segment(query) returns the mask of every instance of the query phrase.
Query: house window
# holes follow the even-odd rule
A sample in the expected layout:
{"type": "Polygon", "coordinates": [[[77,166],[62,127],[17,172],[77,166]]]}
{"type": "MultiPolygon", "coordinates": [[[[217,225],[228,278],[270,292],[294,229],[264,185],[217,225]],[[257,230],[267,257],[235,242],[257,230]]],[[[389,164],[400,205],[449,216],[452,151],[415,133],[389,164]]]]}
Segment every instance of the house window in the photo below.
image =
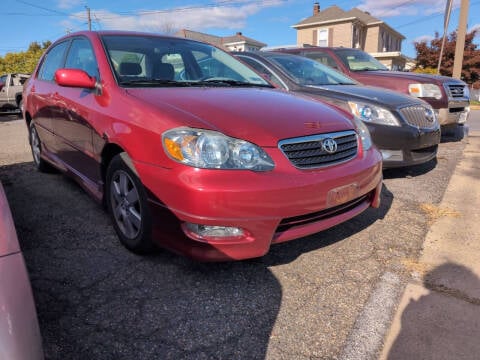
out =
{"type": "Polygon", "coordinates": [[[359,26],[354,25],[353,28],[352,45],[353,48],[360,48],[360,30],[359,26]]]}
{"type": "Polygon", "coordinates": [[[329,33],[328,29],[319,29],[317,35],[317,45],[322,47],[326,47],[329,46],[328,41],[328,37],[329,33]]]}

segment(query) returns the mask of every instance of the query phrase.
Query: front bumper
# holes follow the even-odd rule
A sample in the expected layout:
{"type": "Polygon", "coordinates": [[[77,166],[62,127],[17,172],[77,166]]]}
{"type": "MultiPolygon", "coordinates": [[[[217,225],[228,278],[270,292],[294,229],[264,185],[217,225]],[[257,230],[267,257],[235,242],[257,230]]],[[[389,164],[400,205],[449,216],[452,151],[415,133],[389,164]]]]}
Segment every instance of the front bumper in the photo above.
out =
{"type": "Polygon", "coordinates": [[[435,109],[440,125],[443,126],[448,125],[463,124],[467,121],[470,111],[469,101],[456,101],[452,102],[449,102],[449,107],[445,108],[435,109]]]}
{"type": "Polygon", "coordinates": [[[365,153],[363,159],[355,159],[346,163],[322,169],[303,171],[295,169],[279,151],[270,154],[276,163],[275,170],[267,172],[206,170],[180,166],[170,170],[140,163],[134,163],[139,175],[150,194],[150,202],[155,226],[153,238],[161,246],[202,261],[214,261],[237,260],[262,256],[268,252],[271,244],[299,238],[328,228],[354,217],[371,206],[378,207],[382,183],[381,157],[377,150],[373,148],[365,153]],[[239,227],[247,232],[249,237],[233,240],[214,240],[197,241],[186,236],[181,227],[186,223],[219,226],[239,227]],[[345,194],[342,189],[350,189],[345,194]]]}
{"type": "Polygon", "coordinates": [[[383,168],[388,168],[410,166],[425,163],[436,157],[438,147],[441,137],[441,133],[439,125],[431,129],[420,129],[409,125],[405,125],[398,127],[367,124],[371,134],[373,141],[382,154],[383,158],[383,168]]]}

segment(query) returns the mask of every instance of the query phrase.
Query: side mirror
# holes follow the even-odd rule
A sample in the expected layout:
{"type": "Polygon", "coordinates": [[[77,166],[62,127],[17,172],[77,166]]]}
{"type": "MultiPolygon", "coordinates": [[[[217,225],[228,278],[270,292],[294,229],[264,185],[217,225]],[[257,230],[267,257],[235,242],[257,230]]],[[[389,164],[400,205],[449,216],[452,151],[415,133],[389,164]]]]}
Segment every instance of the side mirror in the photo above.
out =
{"type": "Polygon", "coordinates": [[[63,68],[59,69],[55,72],[55,80],[58,85],[68,87],[74,87],[91,89],[95,89],[97,81],[95,77],[89,76],[85,71],[78,69],[67,69],[63,68]]]}

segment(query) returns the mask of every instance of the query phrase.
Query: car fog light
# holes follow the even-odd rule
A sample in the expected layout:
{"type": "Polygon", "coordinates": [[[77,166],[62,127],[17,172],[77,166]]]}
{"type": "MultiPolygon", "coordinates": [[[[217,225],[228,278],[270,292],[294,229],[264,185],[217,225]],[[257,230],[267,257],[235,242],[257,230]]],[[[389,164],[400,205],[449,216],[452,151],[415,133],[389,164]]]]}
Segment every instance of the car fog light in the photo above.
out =
{"type": "Polygon", "coordinates": [[[211,240],[219,240],[236,239],[245,238],[247,235],[245,231],[241,228],[235,227],[219,226],[215,226],[198,224],[188,223],[184,223],[183,228],[185,233],[189,236],[197,240],[202,240],[206,241],[211,240]]]}
{"type": "Polygon", "coordinates": [[[394,161],[403,161],[403,152],[400,150],[379,150],[381,151],[383,160],[394,161]]]}

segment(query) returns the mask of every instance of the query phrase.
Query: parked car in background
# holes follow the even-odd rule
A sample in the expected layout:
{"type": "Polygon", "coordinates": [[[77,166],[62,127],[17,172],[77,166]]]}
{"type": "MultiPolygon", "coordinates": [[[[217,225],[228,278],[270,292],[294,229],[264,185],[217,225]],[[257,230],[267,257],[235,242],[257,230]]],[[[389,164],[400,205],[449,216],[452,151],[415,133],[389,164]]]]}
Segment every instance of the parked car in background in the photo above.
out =
{"type": "Polygon", "coordinates": [[[316,101],[297,97],[275,89],[251,69],[229,54],[208,44],[185,39],[127,32],[100,31],[70,34],[52,44],[41,59],[24,92],[26,121],[35,165],[41,171],[52,165],[73,177],[99,201],[105,201],[115,229],[122,243],[130,250],[141,253],[149,251],[154,243],[200,260],[229,260],[259,257],[268,252],[270,245],[308,235],[340,223],[379,203],[382,180],[381,155],[372,144],[366,126],[350,114],[316,101]]]}
{"type": "Polygon", "coordinates": [[[33,296],[28,274],[18,240],[10,210],[2,184],[0,182],[0,359],[25,360],[34,360],[43,359],[42,343],[33,296]]]}
{"type": "Polygon", "coordinates": [[[414,165],[424,163],[436,157],[440,136],[440,127],[433,110],[429,104],[419,99],[392,91],[375,87],[364,86],[329,67],[307,58],[295,55],[260,51],[262,52],[238,52],[234,53],[238,58],[245,62],[278,87],[294,93],[299,93],[331,103],[350,112],[364,121],[370,132],[374,143],[382,153],[384,168],[414,165]]]}
{"type": "Polygon", "coordinates": [[[304,47],[300,48],[280,49],[278,51],[305,56],[326,65],[330,66],[365,85],[377,86],[401,92],[424,100],[431,104],[435,111],[441,125],[445,129],[459,124],[463,125],[467,121],[470,110],[470,99],[468,85],[461,80],[449,77],[409,72],[391,71],[370,55],[362,50],[349,48],[335,47],[304,47]]]}
{"type": "Polygon", "coordinates": [[[21,112],[22,108],[22,94],[23,86],[30,76],[27,74],[11,73],[0,75],[0,112],[21,112]]]}

